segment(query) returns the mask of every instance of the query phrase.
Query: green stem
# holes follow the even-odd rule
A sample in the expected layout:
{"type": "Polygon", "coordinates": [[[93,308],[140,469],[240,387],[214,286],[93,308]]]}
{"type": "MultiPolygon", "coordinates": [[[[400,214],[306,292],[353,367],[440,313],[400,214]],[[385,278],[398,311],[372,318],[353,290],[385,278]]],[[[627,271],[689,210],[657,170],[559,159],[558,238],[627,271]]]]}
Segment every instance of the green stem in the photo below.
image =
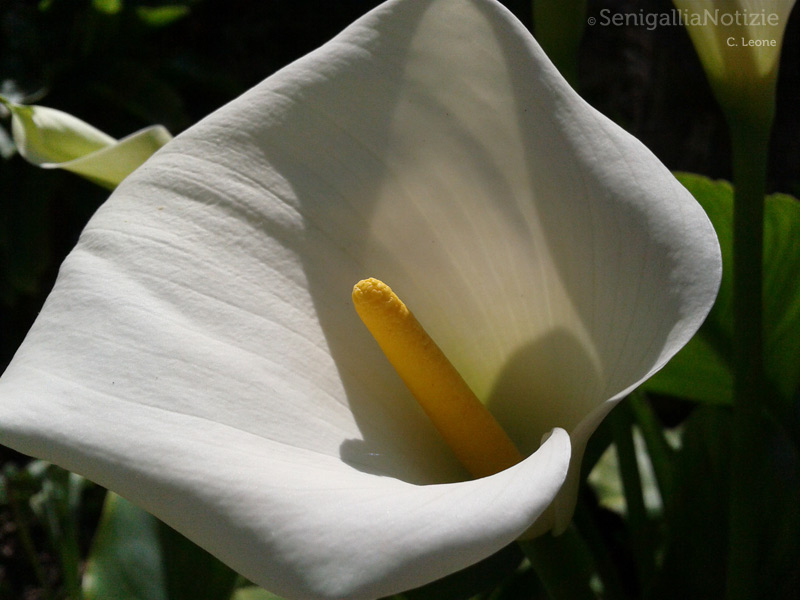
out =
{"type": "Polygon", "coordinates": [[[551,600],[598,600],[590,585],[590,580],[593,573],[592,559],[584,541],[575,529],[574,525],[570,525],[564,533],[558,536],[547,534],[533,540],[519,541],[520,546],[525,553],[551,600]]]}
{"type": "Polygon", "coordinates": [[[633,418],[627,402],[622,402],[610,415],[622,484],[626,502],[628,530],[637,567],[641,597],[646,599],[655,569],[654,549],[651,540],[651,528],[643,496],[642,482],[639,471],[632,429],[633,418]]]}
{"type": "Polygon", "coordinates": [[[734,191],[733,262],[733,360],[735,369],[731,469],[729,552],[727,583],[727,600],[744,600],[758,597],[759,589],[757,566],[760,557],[766,549],[760,543],[761,520],[759,498],[764,441],[760,433],[759,422],[764,401],[762,288],[763,228],[768,146],[772,120],[770,111],[768,118],[750,119],[732,110],[728,115],[732,144],[734,191]]]}
{"type": "Polygon", "coordinates": [[[575,526],[585,540],[588,549],[594,561],[603,589],[603,600],[625,600],[629,598],[629,594],[625,591],[619,561],[611,550],[611,545],[597,522],[597,513],[596,500],[592,499],[591,503],[586,500],[587,496],[583,495],[579,498],[574,517],[575,526]]]}
{"type": "Polygon", "coordinates": [[[669,505],[675,489],[674,458],[675,453],[666,440],[664,429],[650,405],[644,392],[638,390],[631,393],[629,397],[629,402],[637,424],[642,432],[653,467],[654,474],[657,482],[660,494],[665,506],[669,505]]]}
{"type": "Polygon", "coordinates": [[[46,575],[39,560],[27,521],[16,495],[14,488],[14,483],[10,477],[6,477],[6,491],[9,506],[11,510],[14,522],[17,527],[17,533],[23,549],[34,572],[36,578],[41,586],[42,596],[45,600],[49,600],[54,597],[46,575]]]}
{"type": "Polygon", "coordinates": [[[79,528],[78,524],[81,501],[85,480],[72,473],[65,473],[64,484],[64,495],[60,509],[63,526],[63,536],[61,540],[60,554],[64,578],[64,586],[70,600],[81,600],[83,596],[81,581],[80,552],[78,539],[79,535],[79,528]]]}

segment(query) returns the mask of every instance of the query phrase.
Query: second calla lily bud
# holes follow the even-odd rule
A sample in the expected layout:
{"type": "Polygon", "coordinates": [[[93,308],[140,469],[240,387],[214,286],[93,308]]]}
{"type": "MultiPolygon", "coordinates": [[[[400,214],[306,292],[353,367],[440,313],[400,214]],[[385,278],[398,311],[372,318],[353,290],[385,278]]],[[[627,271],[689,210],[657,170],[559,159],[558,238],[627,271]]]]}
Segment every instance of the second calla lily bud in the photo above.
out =
{"type": "Polygon", "coordinates": [[[48,169],[58,168],[70,171],[108,189],[114,189],[119,183],[172,138],[168,130],[160,125],[148,127],[118,140],[70,114],[45,106],[18,104],[2,99],[3,103],[11,113],[11,128],[16,149],[22,157],[32,164],[48,169]]]}
{"type": "Polygon", "coordinates": [[[774,100],[774,93],[785,29],[795,0],[673,0],[681,15],[717,98],[730,117],[757,119],[770,118],[774,100]]]}

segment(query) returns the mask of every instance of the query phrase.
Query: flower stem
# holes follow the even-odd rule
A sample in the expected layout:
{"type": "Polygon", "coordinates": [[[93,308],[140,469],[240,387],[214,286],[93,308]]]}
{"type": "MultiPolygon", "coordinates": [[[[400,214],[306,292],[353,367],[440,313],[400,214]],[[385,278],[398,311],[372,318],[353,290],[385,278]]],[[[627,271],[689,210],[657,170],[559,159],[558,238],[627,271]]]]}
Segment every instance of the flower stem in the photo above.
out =
{"type": "Polygon", "coordinates": [[[652,582],[655,569],[655,553],[651,532],[652,528],[643,496],[644,491],[640,474],[633,434],[633,415],[627,401],[619,404],[609,417],[611,422],[620,473],[627,510],[626,518],[628,531],[637,567],[639,583],[643,598],[647,597],[647,591],[652,582]]]}
{"type": "Polygon", "coordinates": [[[574,519],[575,526],[586,543],[587,549],[593,559],[598,577],[602,585],[602,596],[604,600],[625,600],[629,598],[625,585],[625,576],[621,572],[621,565],[607,537],[608,532],[601,528],[598,517],[599,513],[593,493],[591,501],[587,501],[587,495],[583,494],[579,499],[576,509],[574,519]]]}
{"type": "Polygon", "coordinates": [[[727,600],[742,600],[758,597],[757,564],[763,549],[759,542],[761,517],[759,504],[764,446],[759,423],[764,401],[763,348],[763,315],[762,280],[764,203],[769,137],[773,115],[769,112],[767,117],[749,118],[728,114],[732,147],[734,191],[733,258],[734,392],[730,503],[729,552],[727,583],[727,600]]]}
{"type": "Polygon", "coordinates": [[[597,596],[592,590],[590,583],[593,572],[593,563],[585,543],[573,525],[570,525],[564,533],[558,536],[546,534],[532,540],[520,541],[520,546],[525,553],[551,600],[597,600],[597,596]]]}
{"type": "Polygon", "coordinates": [[[675,492],[675,481],[674,452],[665,438],[665,429],[659,421],[644,392],[638,390],[631,393],[628,400],[637,424],[643,435],[651,461],[660,496],[664,500],[665,510],[675,492]]]}
{"type": "Polygon", "coordinates": [[[46,600],[50,600],[55,597],[52,590],[45,572],[39,559],[28,524],[15,489],[15,482],[7,474],[3,474],[4,481],[2,485],[6,491],[7,499],[13,518],[13,522],[17,529],[17,534],[22,548],[41,588],[41,596],[46,600]]]}

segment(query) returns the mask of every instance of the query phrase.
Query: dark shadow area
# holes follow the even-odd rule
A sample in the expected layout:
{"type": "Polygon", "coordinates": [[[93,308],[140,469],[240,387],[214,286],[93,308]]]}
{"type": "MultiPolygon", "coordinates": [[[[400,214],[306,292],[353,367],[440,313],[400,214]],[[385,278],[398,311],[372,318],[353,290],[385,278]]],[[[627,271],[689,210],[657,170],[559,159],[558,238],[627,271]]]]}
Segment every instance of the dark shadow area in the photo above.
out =
{"type": "Polygon", "coordinates": [[[558,426],[569,431],[595,407],[598,389],[602,389],[602,377],[586,349],[571,332],[559,329],[515,351],[499,375],[487,402],[488,407],[524,454],[529,454],[538,449],[543,435],[558,426]]]}

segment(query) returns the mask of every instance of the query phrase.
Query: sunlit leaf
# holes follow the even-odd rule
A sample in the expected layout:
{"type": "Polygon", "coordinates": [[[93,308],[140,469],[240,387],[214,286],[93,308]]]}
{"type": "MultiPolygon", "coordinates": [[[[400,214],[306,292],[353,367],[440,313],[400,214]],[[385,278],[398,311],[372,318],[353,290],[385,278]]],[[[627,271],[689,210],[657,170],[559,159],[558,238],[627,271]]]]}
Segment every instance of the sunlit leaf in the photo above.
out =
{"type": "Polygon", "coordinates": [[[765,214],[765,245],[764,300],[766,371],[784,398],[790,398],[795,394],[800,383],[800,299],[798,277],[800,270],[800,203],[793,197],[781,194],[768,196],[765,214]]]}
{"type": "MultiPolygon", "coordinates": [[[[732,250],[733,187],[728,183],[690,174],[679,174],[679,178],[705,209],[717,232],[723,259],[723,277],[716,303],[707,320],[693,340],[659,373],[645,384],[646,390],[713,404],[730,404],[732,396],[732,374],[728,356],[732,335],[732,250]]],[[[765,199],[764,250],[764,285],[765,369],[769,380],[784,399],[792,399],[800,382],[800,296],[796,275],[800,269],[800,205],[794,197],[775,193],[765,199]]]]}
{"type": "Polygon", "coordinates": [[[167,600],[161,553],[157,535],[158,523],[156,518],[117,495],[109,492],[107,496],[102,516],[88,560],[83,579],[83,589],[85,600],[167,600]]]}
{"type": "Polygon", "coordinates": [[[123,7],[123,0],[93,0],[92,5],[96,11],[109,15],[113,15],[119,13],[123,7]]]}
{"type": "Polygon", "coordinates": [[[83,581],[83,590],[87,600],[227,600],[231,595],[237,575],[227,567],[143,510],[118,495],[109,492],[87,565],[83,581]]]}
{"type": "Polygon", "coordinates": [[[190,13],[190,7],[186,5],[166,5],[157,7],[141,6],[136,6],[136,13],[139,19],[144,23],[152,27],[162,27],[170,24],[186,16],[190,13]]]}
{"type": "Polygon", "coordinates": [[[170,600],[229,600],[239,575],[210,554],[162,522],[158,522],[158,537],[162,552],[166,588],[170,600]]]}
{"type": "Polygon", "coordinates": [[[282,598],[265,590],[265,589],[254,586],[241,588],[235,592],[231,599],[232,600],[283,600],[282,598]]]}

